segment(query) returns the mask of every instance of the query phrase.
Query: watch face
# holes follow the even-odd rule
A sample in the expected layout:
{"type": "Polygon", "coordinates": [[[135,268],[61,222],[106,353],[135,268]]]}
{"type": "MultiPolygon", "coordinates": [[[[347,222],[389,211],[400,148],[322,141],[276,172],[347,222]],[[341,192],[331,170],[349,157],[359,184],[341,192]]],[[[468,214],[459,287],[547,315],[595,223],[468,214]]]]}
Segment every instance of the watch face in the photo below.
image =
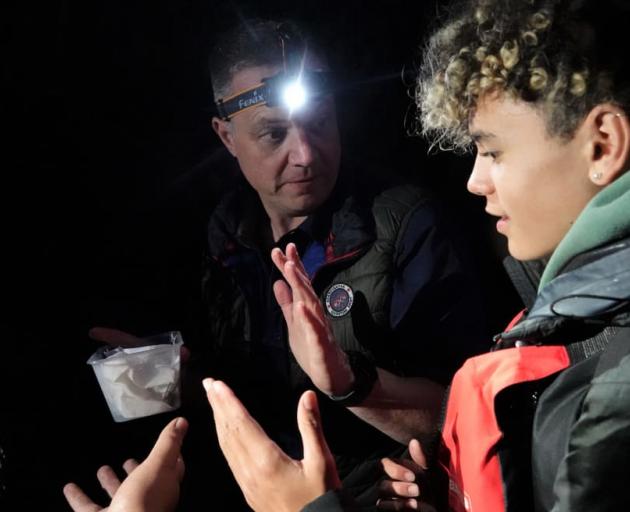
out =
{"type": "Polygon", "coordinates": [[[350,310],[353,304],[354,296],[352,289],[347,284],[339,283],[331,286],[326,295],[325,302],[326,308],[329,314],[334,317],[338,317],[345,316],[350,310]]]}

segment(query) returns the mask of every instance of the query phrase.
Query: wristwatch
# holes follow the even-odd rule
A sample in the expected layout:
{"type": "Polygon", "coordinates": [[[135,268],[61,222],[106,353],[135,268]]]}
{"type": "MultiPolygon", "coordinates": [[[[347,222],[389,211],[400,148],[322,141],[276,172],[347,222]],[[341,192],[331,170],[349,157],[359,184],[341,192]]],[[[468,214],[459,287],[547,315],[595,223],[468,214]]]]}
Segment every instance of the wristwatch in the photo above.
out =
{"type": "Polygon", "coordinates": [[[353,389],[348,393],[344,395],[328,395],[330,399],[340,405],[347,407],[358,406],[367,398],[373,388],[378,376],[375,365],[365,354],[359,351],[350,350],[346,351],[347,359],[354,376],[353,389]]]}

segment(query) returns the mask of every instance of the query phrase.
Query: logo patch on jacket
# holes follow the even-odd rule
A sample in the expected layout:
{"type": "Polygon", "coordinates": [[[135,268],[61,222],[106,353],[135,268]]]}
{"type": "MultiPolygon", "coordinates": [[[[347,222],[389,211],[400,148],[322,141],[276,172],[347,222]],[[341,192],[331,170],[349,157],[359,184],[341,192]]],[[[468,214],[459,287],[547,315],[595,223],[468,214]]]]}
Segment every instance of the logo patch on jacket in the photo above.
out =
{"type": "Polygon", "coordinates": [[[334,317],[340,317],[346,315],[350,310],[353,304],[354,297],[353,290],[347,285],[342,283],[338,283],[331,286],[326,294],[325,301],[326,308],[329,314],[334,317]]]}

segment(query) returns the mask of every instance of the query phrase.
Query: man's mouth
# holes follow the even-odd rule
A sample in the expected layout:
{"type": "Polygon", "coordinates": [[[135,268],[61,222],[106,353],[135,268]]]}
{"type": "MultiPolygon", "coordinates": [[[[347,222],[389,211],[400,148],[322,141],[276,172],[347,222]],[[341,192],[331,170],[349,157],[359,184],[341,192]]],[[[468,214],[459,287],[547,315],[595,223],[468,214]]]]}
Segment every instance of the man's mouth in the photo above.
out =
{"type": "Polygon", "coordinates": [[[303,177],[292,179],[287,180],[282,183],[282,185],[290,185],[303,184],[307,184],[312,182],[316,179],[315,178],[314,176],[306,176],[308,177],[303,177]]]}

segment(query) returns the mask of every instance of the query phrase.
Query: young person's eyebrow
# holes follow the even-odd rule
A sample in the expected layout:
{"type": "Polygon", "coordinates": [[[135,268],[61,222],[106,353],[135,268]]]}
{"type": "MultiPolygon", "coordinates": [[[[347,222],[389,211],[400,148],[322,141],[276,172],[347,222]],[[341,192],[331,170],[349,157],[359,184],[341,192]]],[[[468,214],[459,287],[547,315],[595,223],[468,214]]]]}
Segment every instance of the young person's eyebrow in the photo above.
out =
{"type": "Polygon", "coordinates": [[[473,142],[477,143],[482,142],[489,139],[495,139],[496,135],[490,132],[486,132],[482,130],[477,130],[472,132],[471,132],[470,136],[473,141],[473,142]]]}

